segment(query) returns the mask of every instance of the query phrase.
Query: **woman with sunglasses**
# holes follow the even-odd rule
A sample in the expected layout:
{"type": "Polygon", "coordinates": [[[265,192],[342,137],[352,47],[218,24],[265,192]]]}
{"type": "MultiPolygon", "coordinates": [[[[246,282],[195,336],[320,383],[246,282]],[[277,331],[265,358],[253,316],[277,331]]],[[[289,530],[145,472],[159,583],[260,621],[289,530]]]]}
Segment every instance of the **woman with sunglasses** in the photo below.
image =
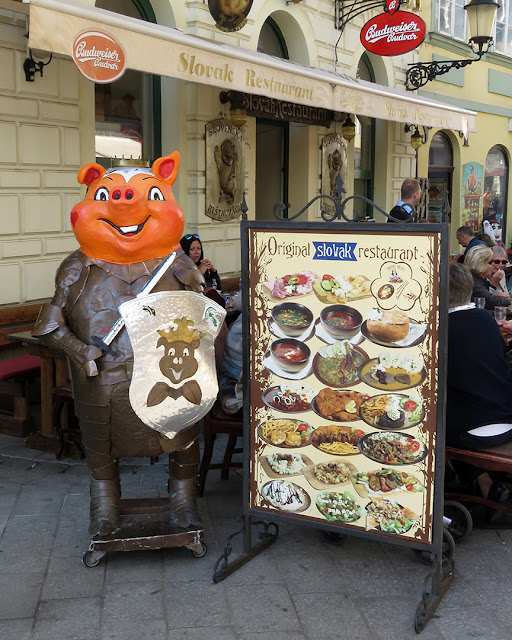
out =
{"type": "Polygon", "coordinates": [[[490,290],[491,284],[490,279],[493,274],[493,252],[491,248],[482,245],[478,245],[470,249],[467,253],[464,260],[464,264],[471,272],[473,279],[473,298],[478,298],[480,297],[485,299],[485,308],[492,311],[497,306],[508,306],[511,302],[509,294],[502,291],[496,291],[492,294],[490,290]]]}
{"type": "Polygon", "coordinates": [[[506,249],[497,245],[491,248],[493,253],[491,260],[492,264],[492,273],[489,279],[491,285],[490,290],[491,293],[496,293],[500,291],[508,294],[507,283],[507,277],[505,271],[508,262],[506,249]]]}
{"type": "Polygon", "coordinates": [[[221,280],[212,262],[204,257],[202,245],[200,238],[198,234],[187,234],[179,241],[183,250],[192,260],[196,265],[204,277],[206,283],[206,287],[212,287],[220,291],[221,289],[221,280]]]}

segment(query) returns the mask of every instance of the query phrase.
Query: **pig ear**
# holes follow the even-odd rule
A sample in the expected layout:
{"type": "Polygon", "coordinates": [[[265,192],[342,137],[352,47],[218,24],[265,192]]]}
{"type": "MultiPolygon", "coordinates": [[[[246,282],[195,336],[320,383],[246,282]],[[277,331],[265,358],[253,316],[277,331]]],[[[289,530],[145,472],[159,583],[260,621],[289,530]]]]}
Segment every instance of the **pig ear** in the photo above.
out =
{"type": "Polygon", "coordinates": [[[154,175],[170,185],[173,185],[177,176],[179,164],[179,155],[178,151],[174,151],[171,155],[157,159],[153,164],[151,170],[154,175]]]}
{"type": "Polygon", "coordinates": [[[77,179],[80,184],[85,184],[89,187],[91,183],[98,179],[102,177],[106,171],[106,169],[100,165],[96,163],[88,163],[81,168],[77,175],[77,179]]]}

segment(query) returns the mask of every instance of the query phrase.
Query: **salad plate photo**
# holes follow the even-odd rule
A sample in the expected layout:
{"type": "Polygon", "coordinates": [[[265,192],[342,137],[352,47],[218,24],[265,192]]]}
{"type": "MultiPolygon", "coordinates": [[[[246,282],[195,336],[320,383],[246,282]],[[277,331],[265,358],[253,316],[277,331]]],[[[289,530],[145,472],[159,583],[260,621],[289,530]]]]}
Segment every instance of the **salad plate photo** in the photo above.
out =
{"type": "Polygon", "coordinates": [[[349,492],[340,493],[332,491],[320,491],[316,497],[316,507],[328,522],[355,522],[367,514],[365,508],[361,507],[354,496],[349,492]]]}
{"type": "Polygon", "coordinates": [[[367,529],[376,529],[384,532],[398,535],[406,533],[419,524],[421,518],[409,509],[404,507],[395,501],[381,498],[372,498],[371,502],[366,505],[367,521],[367,529]]]}

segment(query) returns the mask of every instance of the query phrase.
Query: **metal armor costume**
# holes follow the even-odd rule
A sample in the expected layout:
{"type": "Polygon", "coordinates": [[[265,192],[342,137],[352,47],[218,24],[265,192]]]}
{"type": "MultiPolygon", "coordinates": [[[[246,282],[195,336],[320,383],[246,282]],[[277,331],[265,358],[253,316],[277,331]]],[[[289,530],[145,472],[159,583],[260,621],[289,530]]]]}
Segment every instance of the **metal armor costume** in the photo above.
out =
{"type": "MultiPolygon", "coordinates": [[[[115,264],[89,258],[80,251],[76,251],[63,261],[56,274],[56,292],[51,302],[44,305],[33,332],[46,345],[63,349],[69,360],[76,414],[79,418],[83,443],[91,476],[91,535],[105,535],[105,531],[116,527],[116,515],[109,512],[108,505],[119,501],[120,495],[117,459],[121,456],[156,456],[164,452],[170,452],[170,476],[176,480],[186,480],[191,472],[194,479],[199,456],[197,438],[199,425],[193,425],[170,441],[145,425],[133,412],[128,399],[128,392],[133,366],[133,353],[126,331],[120,333],[113,344],[116,353],[103,355],[96,360],[98,375],[86,375],[87,366],[102,353],[98,348],[87,343],[91,335],[103,336],[119,317],[117,309],[121,303],[134,298],[164,259],[154,259],[127,265],[115,264]],[[94,493],[98,493],[99,499],[94,501],[94,493]]],[[[154,291],[185,289],[202,292],[204,279],[189,257],[178,248],[176,260],[157,285],[154,291]]],[[[199,523],[197,516],[181,505],[177,494],[173,517],[180,527],[199,523]]]]}

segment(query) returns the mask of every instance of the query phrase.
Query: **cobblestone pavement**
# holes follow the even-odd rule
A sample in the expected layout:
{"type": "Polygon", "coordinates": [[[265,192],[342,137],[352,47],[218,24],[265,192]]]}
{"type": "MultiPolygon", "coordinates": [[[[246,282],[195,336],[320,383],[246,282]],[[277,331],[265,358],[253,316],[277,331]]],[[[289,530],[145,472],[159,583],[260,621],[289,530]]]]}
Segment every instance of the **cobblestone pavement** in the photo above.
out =
{"type": "MultiPolygon", "coordinates": [[[[351,538],[342,546],[329,545],[317,530],[296,526],[282,526],[275,544],[220,584],[212,584],[212,570],[228,535],[237,528],[236,518],[242,513],[241,474],[231,473],[229,481],[221,481],[218,472],[208,474],[206,496],[199,501],[209,553],[197,560],[187,549],[177,549],[108,554],[96,568],[86,568],[80,560],[88,545],[88,475],[85,462],[56,461],[54,456],[24,448],[22,440],[0,434],[0,640],[236,640],[403,640],[415,638],[413,622],[428,567],[417,562],[409,549],[351,538]]],[[[456,579],[421,637],[425,640],[463,640],[481,638],[488,640],[512,640],[512,593],[510,577],[512,570],[512,531],[477,530],[456,549],[456,579]]],[[[123,497],[159,497],[166,495],[166,470],[164,460],[155,465],[138,458],[121,464],[123,497]]]]}

